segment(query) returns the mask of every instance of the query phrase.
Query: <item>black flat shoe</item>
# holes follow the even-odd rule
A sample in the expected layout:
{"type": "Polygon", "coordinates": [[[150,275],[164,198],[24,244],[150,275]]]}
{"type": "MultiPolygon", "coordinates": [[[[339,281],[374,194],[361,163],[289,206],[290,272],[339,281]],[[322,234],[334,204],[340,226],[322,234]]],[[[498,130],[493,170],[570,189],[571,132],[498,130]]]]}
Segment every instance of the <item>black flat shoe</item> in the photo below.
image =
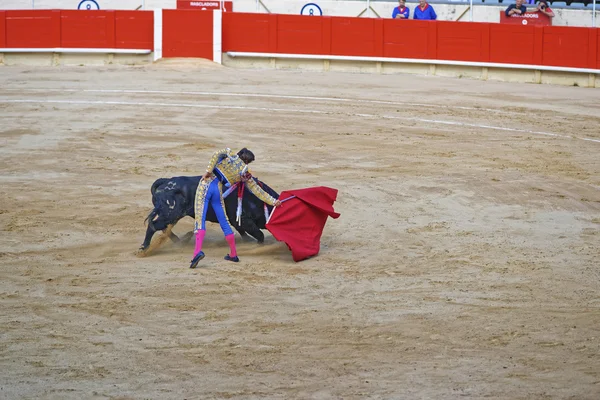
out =
{"type": "Polygon", "coordinates": [[[229,254],[227,254],[224,258],[225,260],[235,262],[239,262],[239,260],[238,256],[232,257],[231,258],[229,254]]]}
{"type": "Polygon", "coordinates": [[[204,252],[200,251],[192,260],[190,266],[192,269],[196,268],[200,260],[202,260],[205,256],[204,252]]]}

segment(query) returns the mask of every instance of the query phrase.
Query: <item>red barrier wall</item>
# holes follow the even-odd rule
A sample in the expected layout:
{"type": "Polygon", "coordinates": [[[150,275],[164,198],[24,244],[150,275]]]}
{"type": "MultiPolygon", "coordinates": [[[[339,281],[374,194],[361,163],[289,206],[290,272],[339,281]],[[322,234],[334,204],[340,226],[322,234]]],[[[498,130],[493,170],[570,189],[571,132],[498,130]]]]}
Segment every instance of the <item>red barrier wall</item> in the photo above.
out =
{"type": "Polygon", "coordinates": [[[240,49],[236,51],[267,52],[275,52],[274,41],[271,49],[269,39],[276,39],[276,35],[270,35],[270,26],[276,26],[276,16],[271,14],[265,14],[253,13],[249,14],[243,13],[222,13],[222,44],[223,48],[240,49]]]}
{"type": "MultiPolygon", "coordinates": [[[[595,59],[597,67],[600,67],[600,29],[598,29],[597,32],[592,32],[591,31],[590,36],[594,37],[595,35],[596,45],[596,55],[595,59]]],[[[594,58],[592,54],[590,54],[590,66],[593,62],[594,58]]]]}
{"type": "MultiPolygon", "coordinates": [[[[435,47],[430,48],[429,43],[435,43],[435,38],[430,38],[431,28],[435,24],[430,24],[429,21],[412,21],[408,24],[401,23],[397,20],[385,19],[383,22],[383,51],[382,55],[385,57],[398,58],[411,58],[426,59],[433,58],[435,54],[435,47]]],[[[405,23],[410,21],[401,21],[405,23]]]]}
{"type": "Polygon", "coordinates": [[[8,10],[0,12],[0,47],[15,48],[52,48],[56,47],[73,48],[129,48],[154,50],[153,11],[58,10],[8,10]]]}
{"type": "Polygon", "coordinates": [[[323,18],[312,18],[311,16],[293,15],[282,15],[277,17],[277,39],[276,46],[277,52],[288,52],[290,49],[299,54],[321,54],[323,51],[323,18]]]}
{"type": "Polygon", "coordinates": [[[43,48],[60,47],[61,28],[60,11],[54,10],[29,10],[25,11],[17,10],[5,10],[6,47],[19,48],[43,48]]]}
{"type": "Polygon", "coordinates": [[[522,26],[514,25],[496,24],[489,27],[489,50],[490,54],[489,61],[496,63],[531,64],[537,64],[534,62],[535,34],[535,26],[522,26]]]}
{"type": "Polygon", "coordinates": [[[153,50],[154,34],[154,16],[152,11],[116,11],[115,16],[115,40],[116,48],[127,49],[146,49],[153,50]]]}
{"type": "Polygon", "coordinates": [[[437,23],[437,35],[436,44],[437,51],[436,58],[446,60],[477,61],[481,62],[489,60],[489,32],[487,24],[473,23],[458,23],[441,21],[437,23]]]}
{"type": "Polygon", "coordinates": [[[588,58],[589,40],[588,28],[566,27],[546,27],[544,30],[542,59],[544,65],[561,66],[575,67],[584,68],[588,68],[588,58]]]}
{"type": "Polygon", "coordinates": [[[197,57],[213,59],[213,11],[181,10],[163,10],[163,57],[197,57]]]}
{"type": "Polygon", "coordinates": [[[600,68],[600,30],[595,28],[584,28],[439,21],[425,21],[364,18],[300,16],[293,15],[226,13],[223,17],[223,51],[257,52],[407,58],[522,64],[590,68],[600,68]]]}
{"type": "Polygon", "coordinates": [[[0,11],[0,48],[2,48],[6,47],[6,24],[5,11],[0,11]]]}
{"type": "MultiPolygon", "coordinates": [[[[401,21],[388,19],[310,16],[223,12],[222,33],[223,51],[233,51],[430,59],[556,66],[598,69],[600,65],[600,29],[591,28],[520,25],[439,21],[401,21]]],[[[84,48],[130,48],[153,49],[153,11],[32,10],[0,10],[0,47],[44,48],[59,47],[84,48]]],[[[199,57],[213,59],[213,11],[163,10],[163,56],[168,57],[199,57]]]]}
{"type": "Polygon", "coordinates": [[[331,17],[331,55],[346,55],[351,54],[357,56],[374,56],[382,52],[383,44],[383,20],[367,18],[331,17]]]}
{"type": "Polygon", "coordinates": [[[77,10],[61,10],[61,47],[76,48],[115,48],[115,11],[93,10],[87,10],[83,11],[77,10]]]}

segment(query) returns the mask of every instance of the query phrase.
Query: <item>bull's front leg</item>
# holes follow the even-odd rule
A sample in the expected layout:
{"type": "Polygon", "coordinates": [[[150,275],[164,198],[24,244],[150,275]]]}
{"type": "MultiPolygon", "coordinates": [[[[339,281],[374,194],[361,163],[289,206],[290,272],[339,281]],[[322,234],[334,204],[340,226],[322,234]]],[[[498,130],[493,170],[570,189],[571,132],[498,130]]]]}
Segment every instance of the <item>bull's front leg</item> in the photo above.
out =
{"type": "Polygon", "coordinates": [[[180,242],[180,238],[175,234],[171,231],[170,233],[169,231],[169,237],[173,243],[178,243],[180,242]]]}
{"type": "Polygon", "coordinates": [[[241,229],[257,240],[260,244],[264,243],[264,236],[263,232],[259,229],[255,222],[250,219],[246,220],[247,221],[242,220],[242,225],[241,229]]]}
{"type": "Polygon", "coordinates": [[[145,248],[143,247],[146,242],[146,240],[142,245],[136,254],[139,257],[144,257],[148,255],[152,252],[159,248],[165,241],[169,239],[172,232],[173,225],[169,224],[166,229],[163,230],[163,234],[161,234],[158,238],[153,241],[151,241],[153,233],[157,231],[152,232],[148,238],[148,232],[151,228],[149,227],[147,231],[147,237],[148,243],[145,248]]]}
{"type": "Polygon", "coordinates": [[[145,237],[143,242],[139,248],[138,250],[141,251],[145,251],[149,246],[151,242],[153,236],[156,232],[156,230],[151,226],[153,225],[149,224],[148,225],[145,237]]]}
{"type": "Polygon", "coordinates": [[[235,228],[240,235],[243,240],[244,238],[244,240],[248,238],[248,236],[245,230],[239,226],[235,227],[235,228]]]}
{"type": "Polygon", "coordinates": [[[188,232],[187,232],[180,241],[180,244],[187,244],[191,239],[194,235],[194,232],[192,231],[188,232]]]}
{"type": "MultiPolygon", "coordinates": [[[[235,213],[228,213],[228,219],[232,228],[236,230],[244,240],[247,236],[246,232],[237,222],[235,213]]],[[[242,220],[243,222],[243,217],[242,220]]]]}

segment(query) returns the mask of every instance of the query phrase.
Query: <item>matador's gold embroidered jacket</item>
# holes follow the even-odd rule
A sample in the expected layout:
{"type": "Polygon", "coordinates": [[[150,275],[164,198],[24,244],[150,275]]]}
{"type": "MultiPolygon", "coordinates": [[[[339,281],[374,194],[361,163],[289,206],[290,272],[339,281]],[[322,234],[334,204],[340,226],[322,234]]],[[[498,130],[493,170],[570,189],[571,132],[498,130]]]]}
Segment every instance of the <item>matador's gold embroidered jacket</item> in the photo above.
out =
{"type": "Polygon", "coordinates": [[[232,149],[227,148],[222,150],[216,151],[209,162],[207,168],[207,172],[222,176],[227,182],[223,182],[228,186],[234,184],[243,180],[249,190],[262,201],[270,205],[274,205],[276,199],[271,196],[267,193],[252,179],[244,180],[243,177],[247,170],[247,166],[232,149]]]}

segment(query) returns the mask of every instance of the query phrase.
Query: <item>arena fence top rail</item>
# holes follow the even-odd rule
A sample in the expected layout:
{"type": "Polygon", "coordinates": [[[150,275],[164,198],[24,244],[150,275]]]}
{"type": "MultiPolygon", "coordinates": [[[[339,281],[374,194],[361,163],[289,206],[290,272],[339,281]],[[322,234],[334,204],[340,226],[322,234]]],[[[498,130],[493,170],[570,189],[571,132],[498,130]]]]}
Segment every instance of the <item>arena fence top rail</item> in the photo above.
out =
{"type": "Polygon", "coordinates": [[[277,58],[298,59],[327,60],[352,61],[383,62],[394,63],[428,64],[443,65],[451,65],[473,67],[504,68],[511,69],[522,69],[546,71],[558,71],[582,73],[600,74],[600,69],[578,68],[537,65],[521,64],[489,63],[491,62],[475,62],[448,60],[424,59],[398,58],[374,57],[350,56],[320,55],[292,54],[268,53],[234,52],[232,51],[225,53],[231,57],[277,58]]]}
{"type": "Polygon", "coordinates": [[[90,54],[98,54],[102,53],[113,54],[150,54],[153,50],[141,49],[126,49],[104,48],[0,48],[0,53],[67,53],[90,54]]]}

